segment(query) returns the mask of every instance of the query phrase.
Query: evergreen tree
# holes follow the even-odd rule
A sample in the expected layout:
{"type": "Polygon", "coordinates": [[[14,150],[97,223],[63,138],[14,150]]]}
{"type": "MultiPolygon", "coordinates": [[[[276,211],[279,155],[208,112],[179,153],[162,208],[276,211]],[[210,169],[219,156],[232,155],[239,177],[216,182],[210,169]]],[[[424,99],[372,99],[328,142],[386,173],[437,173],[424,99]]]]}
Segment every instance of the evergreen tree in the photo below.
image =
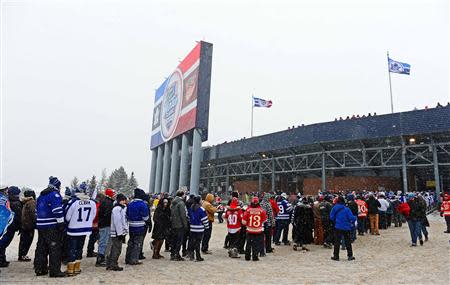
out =
{"type": "Polygon", "coordinates": [[[127,196],[132,196],[133,192],[134,194],[134,189],[138,187],[138,183],[134,175],[134,172],[132,172],[130,177],[127,182],[126,189],[127,190],[123,193],[127,196]]]}
{"type": "Polygon", "coordinates": [[[71,189],[76,189],[79,185],[80,182],[79,181],[77,177],[74,177],[73,180],[72,180],[70,185],[71,189]]]}
{"type": "Polygon", "coordinates": [[[97,186],[98,188],[99,186],[99,190],[103,190],[107,187],[108,183],[107,175],[106,170],[107,169],[103,169],[102,171],[101,178],[97,186]]]}
{"type": "Polygon", "coordinates": [[[120,193],[127,190],[126,187],[128,183],[128,176],[124,168],[122,166],[118,169],[114,170],[111,174],[108,180],[107,186],[115,190],[120,193]]]}
{"type": "Polygon", "coordinates": [[[92,192],[96,189],[97,185],[97,182],[96,177],[94,174],[88,184],[89,193],[94,193],[92,192]]]}

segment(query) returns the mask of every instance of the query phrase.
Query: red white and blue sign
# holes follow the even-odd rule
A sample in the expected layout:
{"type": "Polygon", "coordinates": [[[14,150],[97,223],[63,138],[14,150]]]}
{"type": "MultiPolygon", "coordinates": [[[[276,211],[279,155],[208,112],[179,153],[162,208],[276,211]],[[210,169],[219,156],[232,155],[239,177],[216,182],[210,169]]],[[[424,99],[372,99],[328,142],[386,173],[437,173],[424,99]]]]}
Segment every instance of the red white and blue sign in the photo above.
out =
{"type": "Polygon", "coordinates": [[[194,48],[181,62],[174,71],[163,83],[156,91],[153,115],[151,138],[151,147],[152,149],[167,141],[196,127],[207,125],[209,105],[209,94],[211,65],[212,45],[204,42],[199,42],[194,48]],[[206,124],[205,121],[205,115],[199,118],[198,113],[199,102],[202,110],[206,109],[206,124]],[[207,80],[199,81],[201,70],[203,70],[203,74],[206,74],[207,80]],[[205,81],[207,85],[203,88],[204,92],[199,94],[199,83],[205,85],[205,81]],[[206,45],[207,53],[202,52],[202,48],[207,44],[211,46],[210,51],[206,45]],[[201,67],[201,57],[210,56],[204,60],[201,67]],[[204,121],[201,123],[197,123],[200,119],[204,121]]]}

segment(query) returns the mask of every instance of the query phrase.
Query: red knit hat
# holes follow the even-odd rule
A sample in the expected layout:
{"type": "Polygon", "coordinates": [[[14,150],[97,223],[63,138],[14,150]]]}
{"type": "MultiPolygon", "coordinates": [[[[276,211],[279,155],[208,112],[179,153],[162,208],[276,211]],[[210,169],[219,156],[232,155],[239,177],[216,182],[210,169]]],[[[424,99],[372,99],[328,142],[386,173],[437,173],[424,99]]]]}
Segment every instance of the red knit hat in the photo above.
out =
{"type": "Polygon", "coordinates": [[[260,203],[259,202],[259,201],[258,197],[253,197],[251,201],[251,203],[256,204],[260,203]]]}
{"type": "Polygon", "coordinates": [[[114,199],[115,193],[115,191],[113,189],[109,188],[108,187],[105,191],[105,195],[112,199],[114,199]]]}

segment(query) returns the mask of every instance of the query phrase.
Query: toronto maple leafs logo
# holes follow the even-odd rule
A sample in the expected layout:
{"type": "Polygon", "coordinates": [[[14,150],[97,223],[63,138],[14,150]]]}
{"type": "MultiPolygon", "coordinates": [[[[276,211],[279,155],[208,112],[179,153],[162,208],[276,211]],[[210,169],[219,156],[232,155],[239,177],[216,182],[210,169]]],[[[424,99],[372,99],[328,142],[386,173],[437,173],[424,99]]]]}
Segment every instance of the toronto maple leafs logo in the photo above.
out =
{"type": "Polygon", "coordinates": [[[162,136],[165,141],[171,139],[177,127],[180,116],[182,103],[183,77],[181,72],[178,68],[170,77],[166,86],[163,97],[161,105],[160,115],[161,121],[161,132],[162,136]]]}

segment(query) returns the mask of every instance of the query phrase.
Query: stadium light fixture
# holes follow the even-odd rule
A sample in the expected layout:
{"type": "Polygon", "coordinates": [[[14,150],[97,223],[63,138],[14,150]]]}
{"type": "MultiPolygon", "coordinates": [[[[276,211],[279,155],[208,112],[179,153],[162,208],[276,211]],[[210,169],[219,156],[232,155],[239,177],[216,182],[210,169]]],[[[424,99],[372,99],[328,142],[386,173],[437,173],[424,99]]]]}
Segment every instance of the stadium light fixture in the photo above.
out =
{"type": "Polygon", "coordinates": [[[415,138],[410,138],[409,140],[409,144],[415,144],[416,142],[415,138]]]}

